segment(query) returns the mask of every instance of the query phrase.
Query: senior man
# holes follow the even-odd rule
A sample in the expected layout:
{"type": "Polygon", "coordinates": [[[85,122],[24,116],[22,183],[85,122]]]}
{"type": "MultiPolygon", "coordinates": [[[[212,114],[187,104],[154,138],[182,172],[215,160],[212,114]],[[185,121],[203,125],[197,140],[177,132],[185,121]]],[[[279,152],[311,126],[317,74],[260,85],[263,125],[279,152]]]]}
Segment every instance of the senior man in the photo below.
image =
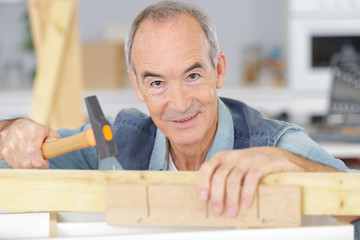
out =
{"type": "Polygon", "coordinates": [[[122,110],[111,123],[119,152],[116,162],[99,162],[94,148],[80,150],[52,159],[42,159],[41,146],[43,142],[75,134],[90,127],[82,126],[74,130],[61,130],[57,132],[27,119],[3,120],[0,124],[0,158],[5,159],[13,168],[107,169],[116,166],[126,169],[147,170],[182,170],[199,171],[198,194],[201,199],[210,201],[214,213],[220,214],[225,211],[229,217],[236,216],[239,210],[247,207],[252,203],[257,186],[261,178],[270,173],[290,171],[346,171],[347,167],[340,160],[334,159],[309,138],[300,127],[288,123],[267,119],[259,112],[238,101],[217,97],[217,91],[224,83],[226,68],[226,58],[219,48],[214,24],[208,15],[193,5],[178,2],[164,1],[147,7],[135,18],[127,39],[125,48],[129,75],[133,87],[139,99],[146,103],[150,117],[134,109],[122,110]]]}

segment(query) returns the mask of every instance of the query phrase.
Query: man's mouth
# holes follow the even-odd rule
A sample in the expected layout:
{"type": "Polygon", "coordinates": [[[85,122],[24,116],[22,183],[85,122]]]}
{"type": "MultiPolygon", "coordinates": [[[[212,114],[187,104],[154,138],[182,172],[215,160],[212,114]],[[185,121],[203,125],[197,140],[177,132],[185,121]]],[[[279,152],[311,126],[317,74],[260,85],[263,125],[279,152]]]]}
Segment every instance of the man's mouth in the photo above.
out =
{"type": "Polygon", "coordinates": [[[196,114],[182,119],[175,120],[171,121],[178,127],[183,128],[187,128],[192,126],[195,122],[197,117],[198,117],[199,113],[196,114]]]}
{"type": "Polygon", "coordinates": [[[197,115],[197,114],[193,116],[190,116],[190,117],[183,119],[175,121],[177,122],[185,122],[190,120],[196,117],[197,115]]]}

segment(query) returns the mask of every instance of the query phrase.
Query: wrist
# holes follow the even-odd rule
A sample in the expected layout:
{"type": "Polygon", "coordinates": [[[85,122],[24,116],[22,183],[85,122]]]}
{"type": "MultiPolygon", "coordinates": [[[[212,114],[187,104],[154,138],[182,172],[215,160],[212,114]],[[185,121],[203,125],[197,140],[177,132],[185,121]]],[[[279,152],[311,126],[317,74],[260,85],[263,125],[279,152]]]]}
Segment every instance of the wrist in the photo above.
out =
{"type": "Polygon", "coordinates": [[[8,133],[8,130],[11,125],[20,120],[25,118],[12,118],[14,119],[9,119],[0,121],[0,160],[4,160],[5,159],[2,153],[4,151],[2,151],[5,140],[8,133]]]}
{"type": "Polygon", "coordinates": [[[24,119],[26,118],[13,118],[11,119],[1,120],[0,123],[0,132],[4,131],[5,130],[11,125],[19,120],[24,119]]]}

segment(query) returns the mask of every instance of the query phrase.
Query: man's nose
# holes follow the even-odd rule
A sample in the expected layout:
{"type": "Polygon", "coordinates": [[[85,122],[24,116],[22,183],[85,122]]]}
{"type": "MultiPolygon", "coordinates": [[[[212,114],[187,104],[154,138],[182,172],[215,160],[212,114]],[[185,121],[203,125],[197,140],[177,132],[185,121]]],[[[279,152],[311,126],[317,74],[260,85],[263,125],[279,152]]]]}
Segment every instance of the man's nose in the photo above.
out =
{"type": "Polygon", "coordinates": [[[189,93],[181,84],[177,84],[171,88],[170,95],[170,102],[173,109],[180,113],[183,113],[187,111],[191,105],[191,98],[189,93]]]}

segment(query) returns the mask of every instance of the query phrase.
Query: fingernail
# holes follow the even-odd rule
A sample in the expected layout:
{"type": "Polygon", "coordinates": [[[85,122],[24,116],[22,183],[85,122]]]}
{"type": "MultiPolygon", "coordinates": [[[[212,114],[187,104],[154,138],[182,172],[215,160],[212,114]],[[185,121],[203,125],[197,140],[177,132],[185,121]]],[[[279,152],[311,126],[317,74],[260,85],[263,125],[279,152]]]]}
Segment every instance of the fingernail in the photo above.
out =
{"type": "Polygon", "coordinates": [[[216,214],[220,214],[221,213],[221,209],[218,205],[214,205],[212,208],[214,213],[216,214]]]}
{"type": "Polygon", "coordinates": [[[228,208],[227,211],[227,216],[229,217],[233,217],[237,214],[236,213],[234,208],[228,208]]]}
{"type": "Polygon", "coordinates": [[[248,201],[246,200],[242,200],[241,203],[241,209],[246,209],[248,206],[248,201]]]}
{"type": "Polygon", "coordinates": [[[200,199],[206,201],[207,199],[208,194],[207,193],[206,191],[200,191],[199,194],[200,199]]]}

